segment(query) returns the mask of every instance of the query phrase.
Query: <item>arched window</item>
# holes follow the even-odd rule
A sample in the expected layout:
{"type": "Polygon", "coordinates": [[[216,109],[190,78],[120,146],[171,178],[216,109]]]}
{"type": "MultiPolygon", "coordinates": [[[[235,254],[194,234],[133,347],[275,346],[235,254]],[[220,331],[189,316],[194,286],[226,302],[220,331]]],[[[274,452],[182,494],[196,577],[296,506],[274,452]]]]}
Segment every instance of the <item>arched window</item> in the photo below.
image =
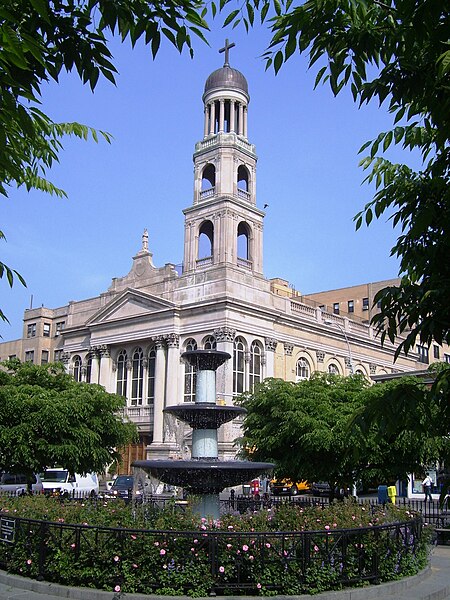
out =
{"type": "Polygon", "coordinates": [[[302,357],[297,360],[296,367],[296,381],[304,380],[309,379],[310,375],[310,367],[309,363],[307,359],[303,357],[302,357]]]}
{"type": "Polygon", "coordinates": [[[217,346],[215,337],[213,336],[208,336],[204,341],[204,349],[207,350],[215,350],[217,346]]]}
{"type": "MultiPolygon", "coordinates": [[[[184,397],[184,402],[195,402],[196,382],[196,369],[191,365],[185,363],[185,374],[184,397]]],[[[185,350],[190,351],[197,350],[197,342],[193,339],[191,339],[186,342],[185,350]]]]}
{"type": "Polygon", "coordinates": [[[80,356],[76,354],[73,359],[73,376],[76,382],[81,382],[82,380],[82,360],[80,356]]]}
{"type": "Polygon", "coordinates": [[[254,341],[251,345],[250,352],[249,380],[249,389],[253,390],[255,384],[262,382],[262,349],[258,342],[254,341]]]}
{"type": "Polygon", "coordinates": [[[92,356],[89,356],[86,367],[86,381],[87,383],[91,383],[92,373],[92,356]]]}
{"type": "Polygon", "coordinates": [[[237,173],[237,181],[238,193],[241,197],[240,191],[244,192],[243,198],[247,198],[249,191],[249,173],[246,167],[242,165],[239,165],[237,173]]]}
{"type": "Polygon", "coordinates": [[[249,245],[249,240],[250,238],[248,225],[242,221],[238,226],[237,233],[237,257],[246,261],[250,260],[249,245]]]}
{"type": "Polygon", "coordinates": [[[136,348],[132,355],[132,360],[131,403],[132,406],[142,405],[143,391],[143,353],[141,348],[136,348]]]}
{"type": "Polygon", "coordinates": [[[331,374],[335,375],[339,375],[339,370],[338,366],[334,363],[330,363],[328,366],[328,373],[331,374]]]}
{"type": "Polygon", "coordinates": [[[234,342],[233,361],[233,394],[236,395],[240,394],[244,392],[245,378],[245,346],[244,341],[240,338],[236,338],[234,342]]]}
{"type": "Polygon", "coordinates": [[[155,384],[156,362],[156,348],[151,348],[148,355],[148,382],[147,403],[150,405],[154,404],[155,396],[155,384]]]}
{"type": "Polygon", "coordinates": [[[201,199],[205,199],[213,196],[214,194],[216,182],[216,170],[214,164],[207,164],[203,170],[202,177],[201,193],[200,195],[201,199]]]}
{"type": "Polygon", "coordinates": [[[211,258],[213,255],[214,229],[213,225],[211,221],[206,221],[202,223],[199,232],[198,260],[199,259],[211,258]]]}
{"type": "Polygon", "coordinates": [[[118,395],[126,397],[127,393],[127,354],[125,350],[119,352],[117,360],[117,369],[116,388],[116,392],[118,395]]]}

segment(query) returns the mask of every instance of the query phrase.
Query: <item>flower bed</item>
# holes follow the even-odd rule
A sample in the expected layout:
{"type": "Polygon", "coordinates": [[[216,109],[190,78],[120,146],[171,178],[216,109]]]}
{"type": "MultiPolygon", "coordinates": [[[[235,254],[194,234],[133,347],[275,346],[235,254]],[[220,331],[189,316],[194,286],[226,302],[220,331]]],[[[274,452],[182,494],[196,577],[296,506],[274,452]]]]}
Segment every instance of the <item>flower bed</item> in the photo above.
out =
{"type": "Polygon", "coordinates": [[[0,566],[14,573],[63,584],[126,592],[173,595],[207,596],[211,593],[260,595],[313,593],[390,580],[414,574],[426,565],[427,545],[420,518],[406,510],[393,507],[372,509],[352,502],[337,503],[327,507],[300,508],[290,505],[246,515],[223,515],[220,522],[200,519],[189,508],[181,509],[174,503],[163,510],[155,510],[145,506],[135,509],[117,500],[109,502],[62,503],[53,498],[36,497],[2,500],[1,518],[10,522],[12,535],[0,544],[0,566]]]}

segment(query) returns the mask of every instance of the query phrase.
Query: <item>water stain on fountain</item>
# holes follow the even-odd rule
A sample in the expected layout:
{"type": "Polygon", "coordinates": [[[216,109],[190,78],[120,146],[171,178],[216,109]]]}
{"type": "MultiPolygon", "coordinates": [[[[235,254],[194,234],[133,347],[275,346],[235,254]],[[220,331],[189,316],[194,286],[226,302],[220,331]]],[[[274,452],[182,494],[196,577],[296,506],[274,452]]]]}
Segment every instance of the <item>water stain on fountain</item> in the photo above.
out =
{"type": "Polygon", "coordinates": [[[172,415],[177,419],[192,426],[192,460],[139,460],[132,463],[133,467],[140,468],[153,477],[169,485],[181,486],[200,498],[196,511],[206,517],[219,518],[219,493],[228,487],[245,483],[263,473],[272,470],[274,465],[270,463],[239,460],[219,460],[218,451],[217,430],[223,424],[247,412],[244,408],[233,406],[220,406],[216,404],[216,369],[231,358],[230,353],[214,350],[196,350],[183,353],[181,358],[196,369],[197,377],[195,402],[165,407],[164,412],[172,415]]]}

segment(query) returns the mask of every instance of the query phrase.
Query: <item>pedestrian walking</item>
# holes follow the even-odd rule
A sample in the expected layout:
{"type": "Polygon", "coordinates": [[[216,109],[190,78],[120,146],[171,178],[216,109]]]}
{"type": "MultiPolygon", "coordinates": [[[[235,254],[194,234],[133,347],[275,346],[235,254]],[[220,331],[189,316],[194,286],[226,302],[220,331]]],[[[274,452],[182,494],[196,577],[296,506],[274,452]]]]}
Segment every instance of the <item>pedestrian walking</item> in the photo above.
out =
{"type": "Polygon", "coordinates": [[[432,481],[431,477],[428,474],[423,481],[422,483],[425,496],[424,500],[425,500],[426,503],[427,497],[431,503],[432,501],[432,497],[431,493],[432,481]]]}

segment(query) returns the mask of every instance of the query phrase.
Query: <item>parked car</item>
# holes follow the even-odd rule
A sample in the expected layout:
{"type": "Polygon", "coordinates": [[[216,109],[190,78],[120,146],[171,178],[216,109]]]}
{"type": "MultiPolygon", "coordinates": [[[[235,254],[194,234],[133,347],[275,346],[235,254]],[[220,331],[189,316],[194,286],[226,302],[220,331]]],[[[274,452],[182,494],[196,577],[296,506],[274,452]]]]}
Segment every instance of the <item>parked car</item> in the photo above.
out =
{"type": "Polygon", "coordinates": [[[307,481],[303,480],[296,482],[286,478],[284,479],[272,479],[270,483],[270,489],[273,495],[279,496],[284,495],[288,495],[293,496],[306,493],[309,491],[310,487],[309,483],[307,481]]]}
{"type": "MultiPolygon", "coordinates": [[[[3,493],[11,495],[22,495],[28,493],[27,476],[24,474],[18,474],[14,473],[0,472],[0,493],[3,493]]],[[[43,484],[38,474],[32,474],[32,493],[43,493],[43,484]]]]}
{"type": "MultiPolygon", "coordinates": [[[[327,482],[314,482],[311,487],[311,492],[313,496],[318,496],[331,497],[331,485],[327,482]]],[[[343,498],[349,495],[349,489],[335,488],[333,496],[335,498],[343,498]]]]}
{"type": "Polygon", "coordinates": [[[108,497],[116,497],[121,498],[125,500],[131,500],[134,484],[134,475],[119,475],[113,482],[107,494],[108,497]]]}
{"type": "Polygon", "coordinates": [[[60,468],[53,468],[51,469],[46,469],[41,475],[43,485],[45,493],[66,494],[75,497],[97,496],[99,492],[99,481],[96,473],[86,473],[85,475],[77,474],[71,474],[68,470],[60,468]]]}

